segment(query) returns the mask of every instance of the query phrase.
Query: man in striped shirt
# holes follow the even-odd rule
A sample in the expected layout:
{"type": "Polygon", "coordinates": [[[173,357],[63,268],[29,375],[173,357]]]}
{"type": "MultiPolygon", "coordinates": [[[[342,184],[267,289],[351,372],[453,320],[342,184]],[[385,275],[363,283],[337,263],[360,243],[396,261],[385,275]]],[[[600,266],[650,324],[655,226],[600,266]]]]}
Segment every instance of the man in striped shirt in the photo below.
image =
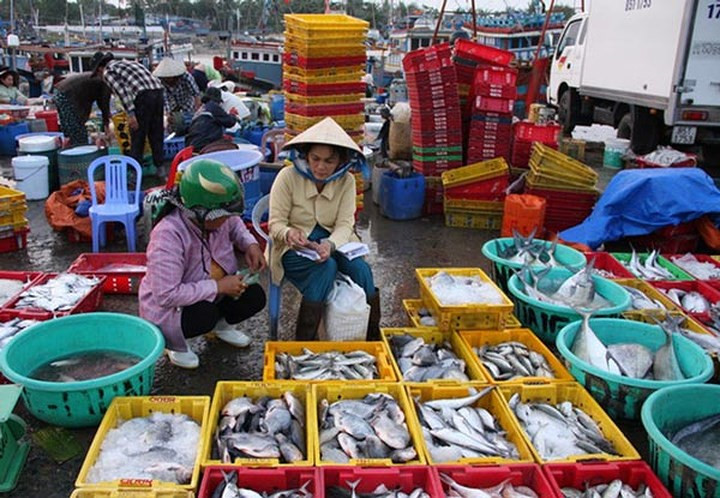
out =
{"type": "Polygon", "coordinates": [[[149,141],[152,151],[153,162],[157,167],[161,166],[164,158],[163,147],[164,132],[163,125],[164,97],[162,83],[146,68],[142,64],[133,61],[115,60],[112,53],[96,52],[92,58],[91,69],[93,75],[99,76],[108,86],[112,92],[120,101],[128,116],[128,123],[130,128],[131,156],[142,165],[144,148],[146,137],[149,141]]]}

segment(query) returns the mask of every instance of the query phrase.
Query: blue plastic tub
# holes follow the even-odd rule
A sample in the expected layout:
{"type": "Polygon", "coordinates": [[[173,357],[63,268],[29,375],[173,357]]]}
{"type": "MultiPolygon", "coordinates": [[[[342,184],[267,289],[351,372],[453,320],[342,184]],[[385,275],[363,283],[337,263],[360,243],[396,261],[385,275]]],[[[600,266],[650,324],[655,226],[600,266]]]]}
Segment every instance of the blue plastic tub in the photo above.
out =
{"type": "MultiPolygon", "coordinates": [[[[710,356],[698,345],[686,338],[677,334],[673,335],[673,342],[680,367],[686,378],[681,380],[669,381],[638,379],[612,373],[594,366],[578,358],[571,349],[582,323],[578,321],[565,326],[558,335],[556,345],[570,372],[580,384],[584,386],[612,418],[639,419],[643,403],[654,392],[664,387],[688,384],[701,384],[706,382],[713,376],[714,368],[710,356]]],[[[665,342],[666,336],[659,326],[622,319],[594,319],[589,321],[592,329],[603,344],[608,345],[622,343],[638,343],[656,352],[665,342]]]]}
{"type": "Polygon", "coordinates": [[[7,156],[15,156],[17,147],[16,138],[19,135],[30,133],[29,125],[25,122],[13,124],[5,126],[0,126],[0,155],[7,156]]]}
{"type": "Polygon", "coordinates": [[[407,220],[417,218],[422,216],[425,193],[425,178],[420,174],[414,172],[409,178],[396,178],[389,171],[384,173],[381,180],[380,195],[380,210],[382,215],[393,220],[407,220]]]}
{"type": "Polygon", "coordinates": [[[284,120],[284,108],[285,100],[284,95],[280,94],[274,94],[271,98],[270,107],[271,119],[274,121],[280,121],[284,120]]]}
{"type": "Polygon", "coordinates": [[[163,143],[164,159],[167,161],[172,161],[176,154],[185,147],[185,137],[183,136],[181,137],[175,137],[171,139],[165,139],[163,143]]]}
{"type": "Polygon", "coordinates": [[[178,171],[184,171],[189,165],[198,160],[203,159],[210,159],[219,161],[231,168],[239,177],[245,191],[245,210],[243,215],[246,219],[250,219],[254,205],[262,196],[260,167],[259,164],[262,160],[263,156],[259,150],[240,149],[234,150],[215,152],[196,156],[191,159],[182,162],[178,167],[178,171]]]}

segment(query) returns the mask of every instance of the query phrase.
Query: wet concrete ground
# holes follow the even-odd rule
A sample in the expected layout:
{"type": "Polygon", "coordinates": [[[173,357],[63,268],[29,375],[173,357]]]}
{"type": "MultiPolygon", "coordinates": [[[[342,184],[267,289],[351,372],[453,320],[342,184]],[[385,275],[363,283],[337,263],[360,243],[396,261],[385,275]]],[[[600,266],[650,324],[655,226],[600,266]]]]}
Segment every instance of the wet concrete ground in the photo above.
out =
{"type": "MultiPolygon", "coordinates": [[[[442,215],[401,222],[392,221],[382,217],[372,202],[369,190],[366,194],[366,209],[359,217],[358,230],[363,240],[371,246],[369,261],[373,269],[376,283],[381,290],[382,327],[407,326],[408,323],[401,300],[420,296],[413,269],[419,267],[479,267],[490,273],[490,262],[480,253],[483,243],[499,234],[495,231],[473,230],[445,227],[442,215]]],[[[211,395],[218,380],[260,380],[262,376],[264,342],[268,339],[268,313],[264,311],[245,323],[245,329],[255,339],[247,349],[237,349],[213,339],[197,338],[191,346],[200,355],[201,367],[194,371],[182,370],[171,365],[164,356],[158,362],[153,393],[167,395],[211,395]]],[[[80,253],[92,251],[89,243],[74,244],[68,242],[64,234],[53,232],[45,220],[44,202],[30,202],[29,216],[32,231],[29,237],[27,250],[0,255],[0,270],[34,270],[58,272],[65,270],[80,253]]],[[[17,488],[8,496],[19,497],[68,497],[71,492],[86,453],[58,466],[39,446],[33,444],[17,488]]],[[[287,340],[293,338],[295,318],[299,304],[299,294],[287,283],[283,288],[282,310],[280,324],[280,339],[287,340]]],[[[106,295],[101,310],[138,314],[137,296],[106,295]]],[[[620,425],[641,453],[646,454],[645,432],[639,424],[620,425]]],[[[86,451],[89,447],[96,428],[71,431],[86,451]]],[[[20,401],[15,411],[28,423],[31,431],[46,425],[29,415],[20,401]]],[[[122,234],[105,251],[122,252],[127,251],[122,234]]],[[[601,170],[601,186],[605,185],[613,173],[609,170],[601,170]]],[[[141,240],[138,250],[145,250],[145,241],[141,240]]]]}

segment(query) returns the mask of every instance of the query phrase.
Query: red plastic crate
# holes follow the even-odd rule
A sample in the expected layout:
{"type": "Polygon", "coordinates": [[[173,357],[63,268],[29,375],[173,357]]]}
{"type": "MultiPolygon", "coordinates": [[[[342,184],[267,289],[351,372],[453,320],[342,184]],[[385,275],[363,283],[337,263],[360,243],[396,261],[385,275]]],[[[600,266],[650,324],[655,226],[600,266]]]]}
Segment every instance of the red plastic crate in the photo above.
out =
{"type": "Polygon", "coordinates": [[[277,491],[296,489],[310,481],[306,491],[315,496],[324,496],[324,489],[320,469],[307,467],[288,467],[280,469],[266,468],[252,468],[232,466],[209,466],[205,469],[197,498],[211,498],[215,489],[223,479],[223,472],[229,475],[236,474],[238,487],[250,489],[260,494],[266,493],[271,494],[277,491]]]}
{"type": "Polygon", "coordinates": [[[347,482],[360,481],[356,489],[357,494],[370,493],[383,483],[389,489],[399,488],[403,492],[409,494],[416,488],[420,487],[431,497],[440,497],[444,496],[437,472],[434,467],[422,466],[397,466],[395,467],[368,467],[364,468],[356,467],[323,467],[322,472],[322,478],[326,489],[332,486],[340,486],[349,489],[347,482]]]}
{"type": "Polygon", "coordinates": [[[23,229],[15,230],[11,235],[0,238],[0,253],[11,252],[27,248],[27,235],[30,231],[28,227],[23,229]]]}
{"type": "MultiPolygon", "coordinates": [[[[658,289],[665,290],[674,289],[680,289],[687,292],[695,291],[701,293],[712,305],[720,301],[720,289],[701,281],[694,280],[692,281],[648,281],[648,283],[658,289]]],[[[689,315],[698,318],[702,323],[710,319],[708,313],[692,313],[678,305],[689,315]]]]}
{"type": "Polygon", "coordinates": [[[498,98],[479,95],[472,100],[473,110],[474,113],[481,112],[496,112],[502,114],[512,114],[514,106],[514,100],[510,98],[498,98]]]}
{"type": "Polygon", "coordinates": [[[497,87],[508,87],[515,88],[517,80],[518,73],[516,69],[496,66],[483,66],[476,68],[474,75],[474,87],[485,85],[497,87]]]}
{"type": "Polygon", "coordinates": [[[480,113],[474,113],[471,118],[473,122],[478,121],[486,123],[494,123],[505,124],[512,125],[512,116],[503,113],[489,112],[482,112],[480,113]]]}
{"type": "Polygon", "coordinates": [[[636,490],[643,483],[650,488],[655,498],[672,498],[672,496],[649,466],[644,461],[626,461],[622,462],[571,464],[548,464],[543,466],[543,470],[549,482],[555,490],[555,496],[563,497],[560,488],[568,486],[584,491],[586,483],[591,486],[610,482],[615,479],[620,479],[636,490]]]}
{"type": "Polygon", "coordinates": [[[530,194],[545,198],[548,202],[548,206],[557,207],[561,207],[565,209],[571,209],[575,208],[590,209],[594,206],[600,193],[595,192],[581,193],[577,192],[557,191],[548,189],[544,189],[527,186],[524,193],[530,194]]]}
{"type": "Polygon", "coordinates": [[[442,172],[462,166],[462,161],[440,162],[435,163],[418,161],[413,161],[413,169],[417,172],[422,174],[425,176],[439,176],[442,172]]]}
{"type": "MultiPolygon", "coordinates": [[[[709,256],[704,254],[692,254],[699,262],[705,263],[709,263],[713,265],[717,268],[720,268],[720,262],[709,256]]],[[[681,258],[685,254],[663,254],[663,256],[678,266],[671,258],[681,258]]],[[[682,270],[695,278],[704,282],[720,282],[720,279],[711,280],[703,280],[694,275],[690,272],[684,269],[682,270]]]]}
{"type": "Polygon", "coordinates": [[[515,139],[531,143],[536,141],[545,144],[557,144],[559,135],[561,131],[561,125],[547,124],[544,125],[532,123],[528,121],[522,121],[514,124],[514,133],[515,139]]]}
{"type": "Polygon", "coordinates": [[[298,115],[312,117],[316,116],[356,114],[364,113],[364,105],[362,102],[341,104],[319,105],[306,105],[287,102],[285,108],[287,112],[298,115]]]}
{"type": "Polygon", "coordinates": [[[101,271],[110,264],[125,264],[143,266],[147,266],[147,257],[145,253],[83,253],[71,265],[67,271],[73,273],[106,277],[102,292],[109,294],[137,294],[140,283],[146,272],[142,271],[131,272],[123,271],[101,271]]]}
{"type": "Polygon", "coordinates": [[[365,83],[361,82],[351,83],[319,84],[309,84],[287,79],[283,82],[284,90],[304,96],[315,96],[336,95],[361,93],[365,91],[365,83]]]}
{"type": "MultiPolygon", "coordinates": [[[[0,271],[0,279],[13,280],[18,280],[24,283],[23,287],[19,292],[7,299],[4,303],[0,301],[0,313],[1,313],[3,308],[5,308],[6,304],[12,302],[15,297],[33,284],[44,274],[40,272],[10,271],[0,271]]],[[[0,320],[3,316],[0,314],[0,320]]]]}
{"type": "MultiPolygon", "coordinates": [[[[542,498],[553,498],[558,496],[539,465],[535,464],[512,464],[510,465],[476,466],[450,466],[442,465],[437,467],[438,475],[442,474],[446,475],[462,486],[474,488],[488,488],[499,484],[507,480],[514,486],[526,486],[530,488],[542,498]]],[[[446,497],[449,490],[448,485],[441,482],[446,497]]]]}
{"type": "Polygon", "coordinates": [[[452,51],[449,43],[444,43],[429,47],[415,50],[407,53],[404,57],[402,61],[403,68],[406,73],[414,71],[419,67],[431,61],[443,61],[447,60],[451,61],[452,51]]]}
{"type": "Polygon", "coordinates": [[[594,268],[609,271],[615,275],[614,279],[634,279],[636,278],[625,266],[612,256],[612,254],[605,252],[590,252],[584,254],[588,263],[594,259],[595,261],[594,268]]]}
{"type": "Polygon", "coordinates": [[[460,58],[478,63],[487,63],[499,66],[507,66],[514,60],[514,54],[511,52],[463,39],[459,39],[455,41],[454,50],[454,55],[460,58]]]}
{"type": "MultiPolygon", "coordinates": [[[[99,282],[70,310],[53,313],[45,310],[27,308],[19,309],[13,308],[19,299],[19,295],[17,295],[7,303],[4,312],[7,316],[28,319],[33,319],[41,321],[48,320],[53,318],[82,313],[95,311],[101,306],[103,297],[103,288],[105,281],[105,277],[99,277],[99,282]]],[[[45,273],[33,282],[28,288],[43,284],[56,277],[59,273],[45,273]]]]}
{"type": "Polygon", "coordinates": [[[657,230],[652,234],[655,235],[669,238],[674,236],[683,235],[696,234],[697,232],[694,220],[676,225],[668,226],[657,230]]]}
{"type": "Polygon", "coordinates": [[[445,59],[426,60],[418,63],[414,69],[405,73],[406,78],[417,80],[427,78],[440,78],[448,76],[456,77],[455,67],[449,58],[445,59]]]}
{"type": "Polygon", "coordinates": [[[312,57],[312,58],[301,56],[296,53],[287,52],[283,54],[283,62],[290,65],[305,69],[338,68],[364,66],[366,62],[366,56],[336,57],[312,57]]]}
{"type": "MultiPolygon", "coordinates": [[[[657,168],[668,167],[659,164],[644,160],[642,157],[637,157],[632,160],[635,167],[640,169],[651,168],[657,168]]],[[[692,154],[686,154],[689,156],[688,159],[672,164],[670,167],[674,168],[689,167],[693,167],[697,166],[697,157],[692,154]]]]}
{"type": "Polygon", "coordinates": [[[473,199],[477,200],[488,199],[494,200],[494,199],[504,195],[504,191],[509,185],[509,175],[503,175],[501,176],[464,185],[445,189],[445,194],[448,198],[459,199],[473,199]]]}

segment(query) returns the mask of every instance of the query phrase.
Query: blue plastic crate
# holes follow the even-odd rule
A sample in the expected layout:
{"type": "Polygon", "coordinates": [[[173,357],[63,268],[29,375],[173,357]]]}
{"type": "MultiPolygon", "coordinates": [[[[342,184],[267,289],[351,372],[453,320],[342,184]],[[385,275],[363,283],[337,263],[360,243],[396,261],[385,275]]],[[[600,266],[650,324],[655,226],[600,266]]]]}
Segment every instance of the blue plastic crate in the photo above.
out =
{"type": "Polygon", "coordinates": [[[185,137],[174,137],[173,139],[164,139],[164,159],[170,161],[174,158],[177,153],[185,147],[185,137]]]}

